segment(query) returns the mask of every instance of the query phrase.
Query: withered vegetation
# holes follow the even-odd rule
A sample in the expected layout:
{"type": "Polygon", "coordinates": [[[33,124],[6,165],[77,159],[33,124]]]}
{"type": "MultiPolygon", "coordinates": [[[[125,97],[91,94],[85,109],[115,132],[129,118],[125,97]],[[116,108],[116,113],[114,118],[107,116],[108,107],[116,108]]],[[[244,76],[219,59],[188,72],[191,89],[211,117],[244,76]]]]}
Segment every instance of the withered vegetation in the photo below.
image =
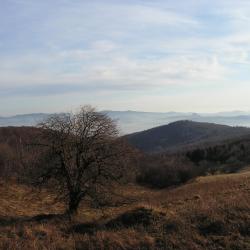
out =
{"type": "Polygon", "coordinates": [[[98,113],[90,107],[85,107],[74,114],[52,116],[37,128],[0,128],[0,249],[90,249],[113,250],[140,249],[215,250],[219,249],[238,250],[250,249],[250,170],[247,164],[248,142],[233,143],[226,147],[222,145],[216,146],[216,150],[203,148],[182,154],[143,155],[132,149],[118,137],[115,123],[103,114],[98,113]],[[233,158],[228,159],[228,152],[233,152],[233,158]],[[213,165],[216,166],[216,171],[211,171],[213,165]],[[229,162],[230,170],[226,167],[229,162]],[[240,166],[236,160],[240,159],[240,166]],[[139,183],[135,181],[135,174],[139,183]]]}

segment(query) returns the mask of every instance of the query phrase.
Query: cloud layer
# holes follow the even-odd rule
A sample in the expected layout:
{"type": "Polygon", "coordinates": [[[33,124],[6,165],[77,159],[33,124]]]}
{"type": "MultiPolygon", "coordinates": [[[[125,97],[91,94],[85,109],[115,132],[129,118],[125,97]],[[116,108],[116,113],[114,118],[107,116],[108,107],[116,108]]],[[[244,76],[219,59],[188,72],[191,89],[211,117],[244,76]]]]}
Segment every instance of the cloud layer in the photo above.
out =
{"type": "Polygon", "coordinates": [[[250,50],[250,3],[242,0],[200,1],[167,1],[137,0],[133,1],[97,0],[92,1],[46,0],[7,0],[0,6],[0,102],[0,114],[35,111],[61,111],[68,107],[69,103],[65,98],[70,98],[72,107],[88,102],[101,108],[122,109],[137,109],[166,111],[171,109],[180,110],[205,109],[200,111],[214,111],[226,109],[248,109],[250,102],[239,95],[250,90],[249,80],[250,50]],[[234,107],[229,97],[223,95],[226,91],[235,94],[234,107]],[[17,108],[14,100],[20,100],[23,104],[17,108]],[[192,98],[201,95],[206,105],[202,105],[200,98],[192,98]],[[36,104],[37,100],[44,101],[47,105],[36,104]],[[158,101],[146,102],[151,96],[158,101]],[[216,97],[213,102],[210,95],[216,97]]]}

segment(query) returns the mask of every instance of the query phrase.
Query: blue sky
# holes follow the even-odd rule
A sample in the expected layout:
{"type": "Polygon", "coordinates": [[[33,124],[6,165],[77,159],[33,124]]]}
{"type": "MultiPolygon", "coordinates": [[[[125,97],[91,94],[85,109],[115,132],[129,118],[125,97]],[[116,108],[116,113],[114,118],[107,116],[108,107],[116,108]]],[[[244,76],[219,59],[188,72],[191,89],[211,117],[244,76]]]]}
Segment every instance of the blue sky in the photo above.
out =
{"type": "Polygon", "coordinates": [[[178,111],[211,112],[234,110],[250,110],[250,1],[234,0],[100,0],[0,0],[0,115],[37,112],[56,112],[67,111],[84,104],[91,104],[100,109],[122,110],[167,111],[173,110],[178,111]]]}

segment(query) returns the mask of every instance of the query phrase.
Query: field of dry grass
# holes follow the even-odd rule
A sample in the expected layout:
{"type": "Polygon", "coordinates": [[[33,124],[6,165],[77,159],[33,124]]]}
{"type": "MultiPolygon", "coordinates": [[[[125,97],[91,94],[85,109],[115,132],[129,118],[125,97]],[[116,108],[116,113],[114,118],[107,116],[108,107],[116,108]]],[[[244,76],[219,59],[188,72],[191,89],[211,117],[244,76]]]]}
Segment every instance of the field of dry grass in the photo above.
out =
{"type": "Polygon", "coordinates": [[[117,202],[115,206],[98,209],[83,204],[77,216],[70,222],[66,219],[52,214],[62,214],[65,207],[61,204],[52,204],[53,195],[45,190],[38,192],[23,185],[18,185],[14,182],[0,182],[0,249],[114,249],[188,249],[192,250],[199,249],[216,249],[241,250],[250,249],[250,171],[235,174],[200,177],[185,185],[170,189],[154,190],[132,185],[124,187],[119,187],[120,191],[127,199],[126,203],[117,202]],[[51,214],[49,217],[44,214],[51,214]]]}

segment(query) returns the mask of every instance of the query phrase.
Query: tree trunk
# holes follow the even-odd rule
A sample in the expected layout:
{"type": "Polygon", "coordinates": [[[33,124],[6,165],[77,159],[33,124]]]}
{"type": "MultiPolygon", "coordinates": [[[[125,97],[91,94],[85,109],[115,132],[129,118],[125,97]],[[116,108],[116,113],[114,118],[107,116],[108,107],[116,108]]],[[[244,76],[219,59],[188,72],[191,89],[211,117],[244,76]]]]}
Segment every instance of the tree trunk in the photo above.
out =
{"type": "Polygon", "coordinates": [[[69,216],[71,216],[77,213],[78,208],[81,201],[81,196],[77,193],[72,193],[74,194],[70,194],[68,206],[68,212],[69,216]]]}

